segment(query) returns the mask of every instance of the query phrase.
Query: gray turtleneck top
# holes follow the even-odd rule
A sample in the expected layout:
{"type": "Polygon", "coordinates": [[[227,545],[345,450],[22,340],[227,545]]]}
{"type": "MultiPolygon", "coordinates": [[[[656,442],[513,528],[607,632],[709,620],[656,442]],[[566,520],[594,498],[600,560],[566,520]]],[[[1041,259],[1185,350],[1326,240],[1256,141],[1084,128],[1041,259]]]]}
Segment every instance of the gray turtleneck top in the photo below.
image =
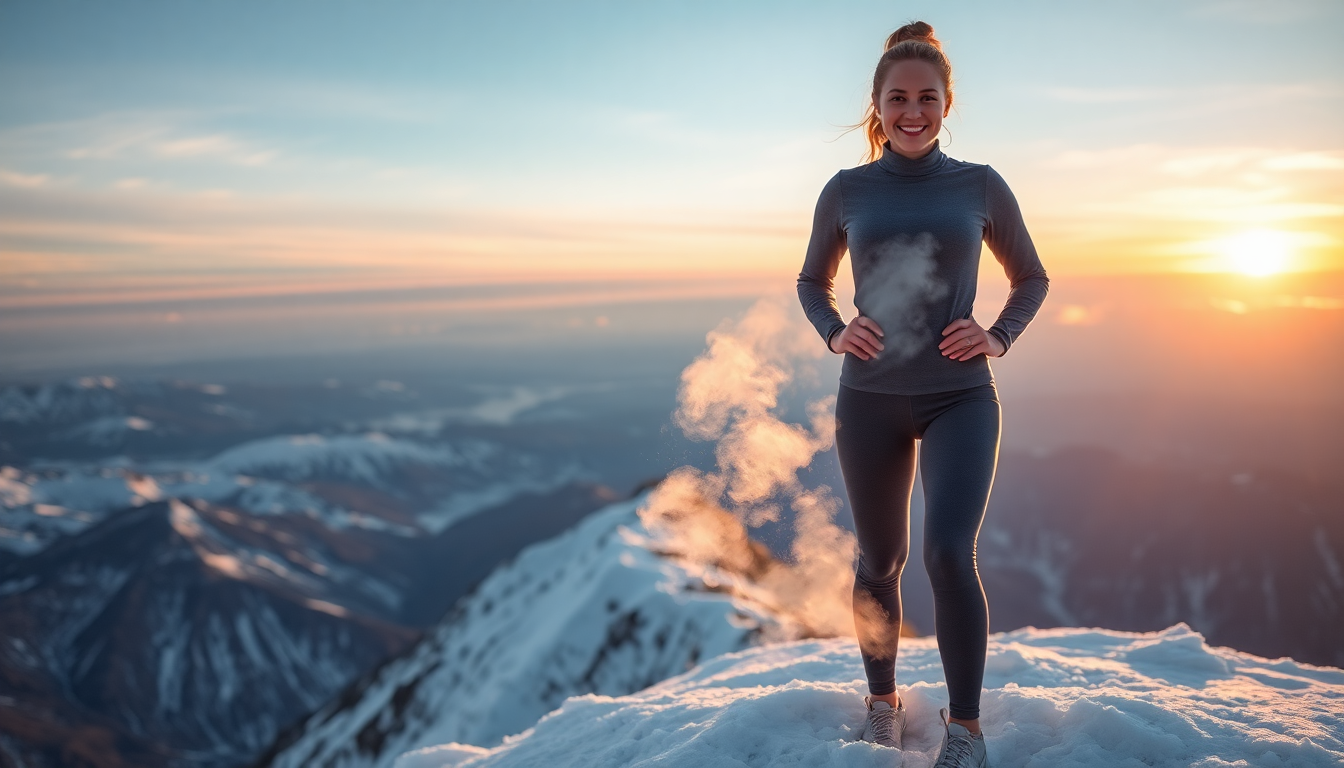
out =
{"type": "Polygon", "coordinates": [[[813,229],[797,288],[806,315],[827,343],[846,325],[838,310],[832,282],[845,251],[849,251],[854,272],[856,309],[884,329],[883,350],[869,362],[846,352],[840,382],[852,388],[871,392],[912,395],[964,389],[994,381],[986,354],[959,362],[941,354],[942,329],[958,318],[972,318],[982,241],[1003,266],[1012,287],[998,319],[988,329],[1007,351],[1036,314],[1048,293],[1049,281],[1024,224],[1016,200],[1002,177],[988,166],[948,158],[936,143],[928,155],[912,160],[885,148],[879,161],[838,172],[823,188],[816,208],[813,229]]]}

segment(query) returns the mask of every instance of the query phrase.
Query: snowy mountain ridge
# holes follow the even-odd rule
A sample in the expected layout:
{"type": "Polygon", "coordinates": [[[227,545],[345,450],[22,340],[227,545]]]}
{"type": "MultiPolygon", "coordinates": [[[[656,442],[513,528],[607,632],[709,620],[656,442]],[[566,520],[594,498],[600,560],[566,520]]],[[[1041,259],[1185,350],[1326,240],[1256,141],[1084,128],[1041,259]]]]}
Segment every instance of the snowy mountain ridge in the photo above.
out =
{"type": "Polygon", "coordinates": [[[22,722],[0,709],[0,748],[14,735],[21,739],[24,764],[47,766],[72,737],[98,729],[117,734],[120,754],[146,768],[186,765],[227,768],[250,760],[274,742],[276,734],[387,658],[405,649],[497,564],[528,544],[556,534],[615,496],[605,488],[576,484],[542,495],[517,488],[498,505],[481,496],[484,514],[469,516],[442,534],[430,534],[393,508],[373,511],[346,527],[332,513],[328,488],[350,487],[354,502],[379,499],[360,485],[291,484],[246,476],[143,475],[117,467],[77,473],[7,468],[0,475],[0,495],[13,505],[0,520],[6,524],[25,508],[63,536],[0,567],[0,619],[7,641],[0,644],[0,708],[17,699],[25,702],[22,722]],[[105,503],[97,515],[38,502],[51,487],[105,503]],[[213,503],[190,491],[217,488],[224,503],[213,503]],[[322,514],[304,514],[304,497],[326,504],[322,514]],[[117,506],[118,496],[136,495],[131,505],[117,506]],[[69,520],[72,530],[57,530],[55,524],[69,520]]]}
{"type": "MultiPolygon", "coordinates": [[[[798,637],[802,628],[753,599],[748,576],[678,561],[646,535],[636,511],[642,499],[634,499],[595,513],[561,536],[525,549],[513,562],[497,569],[438,627],[410,651],[367,676],[285,736],[259,764],[275,768],[319,765],[384,768],[407,750],[444,741],[492,744],[523,730],[575,693],[616,695],[638,691],[694,666],[699,661],[765,641],[798,637]]],[[[763,548],[753,544],[750,557],[770,560],[763,548]]]]}
{"type": "Polygon", "coordinates": [[[75,419],[104,418],[122,415],[124,410],[115,393],[119,383],[115,378],[104,376],[86,376],[50,383],[34,387],[8,386],[0,387],[0,423],[23,424],[39,422],[67,422],[75,419]]]}
{"type": "Polygon", "coordinates": [[[169,498],[196,499],[234,506],[256,514],[300,513],[322,520],[329,528],[362,527],[410,536],[438,533],[479,511],[505,502],[520,494],[546,492],[580,478],[576,467],[546,467],[526,456],[511,456],[489,442],[466,440],[450,443],[422,443],[373,432],[353,435],[281,435],[250,441],[230,448],[206,460],[194,462],[153,461],[137,465],[128,460],[81,463],[37,463],[24,469],[0,466],[0,548],[22,555],[36,554],[60,536],[77,533],[113,511],[169,498]],[[352,484],[379,491],[388,501],[370,506],[368,493],[353,499],[344,490],[352,484]]]}
{"type": "MultiPolygon", "coordinates": [[[[5,691],[22,695],[24,715],[42,723],[17,730],[54,739],[63,727],[77,733],[86,723],[109,720],[129,738],[167,745],[149,765],[178,765],[167,755],[176,750],[198,766],[227,766],[264,748],[294,713],[318,706],[345,682],[419,638],[418,631],[391,620],[402,598],[395,585],[349,567],[331,547],[309,546],[297,550],[295,530],[253,525],[256,519],[197,500],[191,505],[172,498],[124,511],[13,565],[0,576],[0,623],[6,627],[6,641],[0,648],[5,691]]],[[[11,731],[18,723],[0,720],[11,731]]]]}

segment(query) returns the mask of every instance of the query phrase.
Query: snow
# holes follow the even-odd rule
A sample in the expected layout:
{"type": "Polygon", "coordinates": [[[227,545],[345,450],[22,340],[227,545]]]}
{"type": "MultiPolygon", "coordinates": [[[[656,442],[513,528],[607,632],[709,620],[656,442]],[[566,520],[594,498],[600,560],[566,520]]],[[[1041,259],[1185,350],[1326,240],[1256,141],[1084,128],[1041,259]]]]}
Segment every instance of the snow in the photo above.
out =
{"type": "Polygon", "coordinates": [[[370,426],[383,432],[437,434],[447,426],[457,424],[482,424],[496,426],[513,425],[519,416],[543,405],[565,398],[579,390],[579,387],[556,386],[540,387],[514,386],[503,393],[491,394],[476,405],[429,409],[416,412],[397,413],[370,422],[370,426]]]}
{"type": "MultiPolygon", "coordinates": [[[[1209,768],[1264,766],[1337,766],[1344,762],[1344,671],[1208,647],[1199,634],[1180,624],[1158,633],[1130,633],[1090,629],[1024,629],[991,637],[981,715],[991,761],[995,767],[1170,766],[1209,768]]],[[[547,765],[556,767],[653,766],[741,767],[746,766],[930,766],[943,736],[936,711],[947,703],[936,641],[924,638],[903,640],[897,676],[910,714],[902,753],[856,741],[863,722],[863,673],[856,644],[848,639],[784,642],[721,655],[689,672],[628,696],[573,696],[525,732],[492,748],[453,743],[405,753],[394,768],[474,768],[547,765]]]]}
{"type": "Polygon", "coordinates": [[[643,497],[597,511],[561,536],[526,548],[514,561],[498,568],[411,652],[379,669],[354,700],[334,702],[310,716],[303,733],[268,763],[273,768],[321,765],[331,768],[386,768],[404,751],[452,740],[491,744],[526,729],[572,694],[591,692],[613,695],[630,693],[685,671],[701,659],[744,648],[770,634],[788,632],[767,608],[735,591],[733,574],[681,564],[652,552],[636,511],[643,497]]]}
{"type": "MultiPolygon", "coordinates": [[[[185,461],[173,457],[139,461],[120,455],[93,461],[36,460],[24,467],[0,467],[0,550],[26,556],[37,553],[62,536],[73,536],[112,513],[165,498],[196,499],[233,506],[257,515],[305,515],[333,529],[362,528],[410,538],[438,534],[472,516],[525,495],[548,493],[590,475],[576,464],[550,462],[479,439],[448,440],[439,432],[448,424],[508,425],[540,406],[592,387],[517,388],[491,393],[476,406],[397,414],[371,423],[349,424],[342,434],[277,434],[244,441],[203,460],[185,461]],[[391,504],[343,491],[351,484],[379,491],[391,504]]],[[[156,395],[162,386],[151,382],[122,382],[106,377],[85,377],[34,387],[0,386],[0,422],[47,428],[48,435],[97,447],[117,445],[131,433],[165,433],[154,421],[128,413],[127,394],[156,395]]],[[[379,381],[373,392],[397,396],[406,390],[399,382],[379,381]]],[[[223,396],[229,391],[223,385],[204,384],[193,387],[206,395],[223,396]]],[[[235,406],[215,401],[209,409],[220,414],[235,406]]]]}
{"type": "MultiPolygon", "coordinates": [[[[334,585],[341,585],[376,601],[390,610],[397,610],[403,598],[401,592],[387,583],[354,568],[324,557],[320,551],[301,552],[291,548],[283,561],[273,553],[225,536],[204,521],[191,506],[175,498],[170,500],[170,522],[176,532],[187,540],[202,562],[228,577],[263,584],[285,583],[290,588],[307,595],[327,595],[334,585]]],[[[345,610],[330,602],[308,597],[309,606],[337,616],[346,616],[345,610]]],[[[238,525],[242,520],[228,510],[217,510],[214,516],[227,523],[238,525]]]]}
{"type": "Polygon", "coordinates": [[[201,462],[162,461],[116,465],[113,459],[86,463],[36,462],[28,468],[0,467],[0,548],[26,556],[38,552],[62,535],[74,535],[112,512],[166,498],[198,499],[235,506],[257,515],[303,514],[318,520],[333,529],[357,527],[408,537],[437,534],[469,517],[524,494],[549,492],[585,476],[577,465],[549,466],[528,455],[510,455],[494,444],[476,440],[428,443],[390,437],[375,432],[355,435],[280,435],[244,442],[201,462]],[[414,521],[394,522],[370,510],[348,509],[299,485],[319,478],[378,488],[399,499],[423,490],[433,497],[412,499],[414,521]],[[422,490],[405,479],[407,471],[425,482],[422,490]]]}
{"type": "Polygon", "coordinates": [[[531,477],[513,477],[505,481],[489,484],[477,489],[454,492],[433,507],[416,515],[417,523],[431,534],[438,534],[480,512],[505,503],[516,497],[528,493],[542,494],[556,490],[567,483],[583,478],[585,474],[576,464],[560,468],[554,475],[531,477]]]}
{"type": "Polygon", "coordinates": [[[475,463],[493,450],[492,446],[476,444],[458,447],[444,445],[434,446],[391,438],[377,432],[360,435],[287,435],[255,440],[230,449],[215,457],[208,465],[209,470],[227,475],[239,474],[271,477],[293,481],[328,475],[365,482],[376,487],[386,487],[388,474],[401,466],[411,464],[453,466],[475,463]]]}
{"type": "Polygon", "coordinates": [[[488,395],[480,402],[471,406],[438,408],[409,412],[402,412],[368,422],[372,429],[390,433],[434,435],[439,433],[449,426],[459,424],[470,424],[496,426],[509,426],[517,423],[520,417],[542,406],[582,392],[604,391],[611,388],[605,384],[587,387],[565,386],[532,387],[516,386],[488,395]]]}

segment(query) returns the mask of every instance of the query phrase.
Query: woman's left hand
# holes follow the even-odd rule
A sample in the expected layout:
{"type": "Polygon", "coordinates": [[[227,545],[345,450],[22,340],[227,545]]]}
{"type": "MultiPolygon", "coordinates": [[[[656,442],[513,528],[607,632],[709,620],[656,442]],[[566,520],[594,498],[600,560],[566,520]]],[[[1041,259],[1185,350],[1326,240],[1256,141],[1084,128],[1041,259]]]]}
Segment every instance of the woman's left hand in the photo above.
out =
{"type": "Polygon", "coordinates": [[[994,357],[1000,356],[1006,351],[999,340],[988,333],[972,319],[957,319],[942,330],[944,338],[939,346],[943,355],[955,360],[968,360],[981,353],[994,357]]]}

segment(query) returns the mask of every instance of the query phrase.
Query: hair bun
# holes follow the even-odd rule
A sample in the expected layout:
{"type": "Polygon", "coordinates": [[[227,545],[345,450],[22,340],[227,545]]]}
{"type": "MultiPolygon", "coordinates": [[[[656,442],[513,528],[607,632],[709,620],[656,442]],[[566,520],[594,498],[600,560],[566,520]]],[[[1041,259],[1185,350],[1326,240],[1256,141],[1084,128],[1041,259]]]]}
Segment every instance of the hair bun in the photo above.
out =
{"type": "Polygon", "coordinates": [[[889,36],[883,50],[889,50],[900,43],[909,40],[914,40],[929,44],[941,51],[942,49],[940,41],[934,35],[934,28],[929,24],[922,21],[915,21],[902,26],[889,36]]]}

